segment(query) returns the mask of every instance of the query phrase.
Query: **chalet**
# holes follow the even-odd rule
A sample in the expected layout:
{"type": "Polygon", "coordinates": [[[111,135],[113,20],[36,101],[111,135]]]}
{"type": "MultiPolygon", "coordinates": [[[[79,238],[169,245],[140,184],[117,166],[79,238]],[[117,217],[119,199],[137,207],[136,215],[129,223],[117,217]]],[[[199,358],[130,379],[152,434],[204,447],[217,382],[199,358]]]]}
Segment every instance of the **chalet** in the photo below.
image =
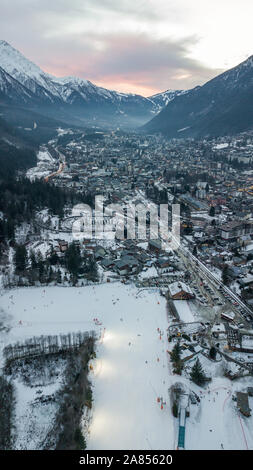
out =
{"type": "Polygon", "coordinates": [[[156,253],[160,253],[158,252],[161,251],[162,247],[162,245],[161,241],[157,239],[158,240],[149,240],[149,244],[148,242],[149,248],[150,250],[156,253]]]}
{"type": "Polygon", "coordinates": [[[189,300],[194,298],[195,297],[190,287],[184,283],[176,281],[168,286],[168,297],[174,300],[189,300]]]}
{"type": "Polygon", "coordinates": [[[99,246],[99,247],[96,248],[95,253],[95,259],[98,260],[98,261],[103,259],[106,253],[105,249],[104,248],[99,246]]]}
{"type": "Polygon", "coordinates": [[[188,345],[185,347],[181,348],[181,359],[184,363],[185,362],[191,359],[202,351],[202,350],[201,346],[197,345],[193,347],[194,346],[189,347],[188,345]]]}
{"type": "Polygon", "coordinates": [[[115,260],[113,260],[109,258],[104,258],[101,262],[101,266],[106,269],[113,269],[115,265],[115,260]]]}
{"type": "Polygon", "coordinates": [[[170,263],[168,258],[159,258],[156,263],[159,275],[160,274],[166,273],[172,271],[173,271],[173,267],[170,266],[170,263]]]}
{"type": "Polygon", "coordinates": [[[139,267],[140,266],[138,261],[133,257],[127,256],[120,258],[120,260],[115,260],[115,267],[119,275],[124,275],[136,273],[139,267]]]}

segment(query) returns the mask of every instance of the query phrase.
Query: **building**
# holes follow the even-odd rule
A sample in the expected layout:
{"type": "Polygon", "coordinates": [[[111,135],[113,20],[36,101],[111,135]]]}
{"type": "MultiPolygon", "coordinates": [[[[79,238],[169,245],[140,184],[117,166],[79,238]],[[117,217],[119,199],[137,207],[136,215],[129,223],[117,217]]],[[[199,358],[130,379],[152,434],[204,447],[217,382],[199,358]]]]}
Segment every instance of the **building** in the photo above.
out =
{"type": "Polygon", "coordinates": [[[250,412],[251,410],[249,406],[248,395],[248,393],[241,392],[237,392],[236,394],[237,402],[237,407],[244,416],[248,417],[252,414],[250,412]]]}
{"type": "Polygon", "coordinates": [[[149,244],[149,249],[154,252],[157,253],[162,250],[162,245],[161,241],[157,239],[158,240],[149,240],[148,246],[149,244]]]}
{"type": "Polygon", "coordinates": [[[233,321],[235,317],[235,313],[233,312],[222,312],[221,315],[222,318],[228,321],[233,321]]]}
{"type": "Polygon", "coordinates": [[[168,258],[159,258],[156,263],[158,272],[160,274],[167,273],[173,271],[174,269],[171,265],[170,267],[170,262],[168,258]]]}
{"type": "Polygon", "coordinates": [[[177,300],[189,300],[194,298],[195,296],[192,291],[190,287],[184,283],[176,281],[168,286],[168,295],[170,299],[177,300]]]}
{"type": "Polygon", "coordinates": [[[133,257],[127,256],[125,256],[120,259],[121,260],[116,260],[115,263],[115,267],[118,273],[118,274],[123,275],[133,274],[137,272],[140,266],[138,261],[133,257]]]}
{"type": "Polygon", "coordinates": [[[221,238],[227,240],[232,240],[252,232],[253,231],[253,227],[251,223],[249,223],[238,221],[230,221],[219,228],[221,238]]]}

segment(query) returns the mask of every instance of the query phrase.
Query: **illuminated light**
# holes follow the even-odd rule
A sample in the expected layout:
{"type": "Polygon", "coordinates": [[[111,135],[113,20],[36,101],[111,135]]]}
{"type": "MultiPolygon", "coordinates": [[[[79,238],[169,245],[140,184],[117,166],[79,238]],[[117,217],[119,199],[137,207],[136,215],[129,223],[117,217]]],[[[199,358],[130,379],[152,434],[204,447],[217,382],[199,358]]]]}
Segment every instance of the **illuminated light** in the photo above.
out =
{"type": "Polygon", "coordinates": [[[104,347],[112,349],[115,349],[122,348],[122,346],[127,345],[129,342],[129,335],[127,335],[111,332],[105,331],[102,335],[101,342],[104,347]]]}
{"type": "Polygon", "coordinates": [[[111,416],[109,414],[102,410],[96,410],[96,412],[93,417],[90,427],[90,434],[91,432],[93,438],[102,437],[103,437],[106,432],[108,432],[108,424],[111,420],[111,416]]]}
{"type": "Polygon", "coordinates": [[[116,367],[114,366],[108,361],[104,359],[98,359],[93,367],[93,369],[95,377],[104,378],[110,378],[116,375],[117,371],[118,372],[116,367]]]}

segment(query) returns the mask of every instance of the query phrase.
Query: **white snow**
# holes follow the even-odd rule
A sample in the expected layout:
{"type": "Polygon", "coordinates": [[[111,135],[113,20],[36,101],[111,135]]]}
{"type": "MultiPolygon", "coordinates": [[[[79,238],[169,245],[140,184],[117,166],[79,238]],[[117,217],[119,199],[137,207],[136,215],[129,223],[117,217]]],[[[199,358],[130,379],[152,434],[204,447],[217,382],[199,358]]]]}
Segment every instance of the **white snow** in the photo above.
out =
{"type": "MultiPolygon", "coordinates": [[[[190,417],[186,419],[186,449],[220,449],[222,444],[225,449],[253,449],[253,417],[245,418],[239,414],[230,394],[236,390],[242,390],[252,384],[252,378],[248,377],[232,382],[222,376],[222,362],[213,363],[201,354],[199,356],[207,375],[213,377],[209,394],[207,388],[200,388],[189,381],[186,375],[193,362],[185,364],[186,371],[183,376],[173,375],[167,348],[166,330],[168,326],[165,298],[159,296],[155,289],[140,290],[130,284],[126,285],[118,282],[80,288],[63,287],[21,288],[2,293],[1,301],[2,309],[0,317],[7,329],[0,332],[0,343],[1,349],[8,344],[34,336],[96,330],[98,338],[96,359],[92,360],[93,369],[90,373],[94,398],[87,442],[88,450],[113,449],[173,449],[177,448],[178,428],[178,420],[172,417],[168,390],[173,383],[180,381],[203,397],[198,405],[190,405],[190,417]],[[160,396],[165,403],[163,410],[157,400],[160,396]]],[[[22,436],[25,432],[23,421],[28,423],[33,399],[22,385],[15,383],[18,388],[16,413],[20,420],[18,429],[21,437],[17,445],[22,448],[22,436]]],[[[181,315],[186,315],[189,322],[189,305],[184,301],[175,301],[181,311],[181,315]]],[[[54,410],[49,407],[49,421],[43,418],[40,437],[46,430],[54,410]]],[[[30,448],[36,445],[36,441],[24,444],[30,448]]],[[[249,406],[253,408],[252,398],[249,406]]]]}
{"type": "Polygon", "coordinates": [[[214,149],[220,149],[227,148],[229,145],[229,143],[219,143],[221,144],[217,144],[217,145],[212,148],[214,149]]]}
{"type": "Polygon", "coordinates": [[[175,300],[177,301],[173,301],[173,303],[176,309],[180,319],[180,321],[187,323],[192,322],[195,320],[189,305],[189,302],[185,300],[175,300]]]}
{"type": "Polygon", "coordinates": [[[165,405],[162,411],[156,397],[161,396],[167,402],[169,381],[165,334],[160,338],[156,328],[161,328],[163,334],[167,327],[166,300],[154,292],[143,291],[139,293],[138,289],[130,285],[126,286],[120,283],[81,288],[63,288],[57,287],[17,289],[2,295],[2,309],[11,316],[9,323],[11,331],[1,335],[3,345],[35,335],[65,333],[72,331],[95,329],[99,335],[106,328],[103,341],[99,344],[94,374],[91,378],[94,385],[94,403],[93,416],[88,443],[88,449],[169,449],[174,447],[174,428],[169,405],[165,405]],[[98,318],[102,325],[96,325],[92,319],[98,318]]]}
{"type": "MultiPolygon", "coordinates": [[[[246,418],[240,414],[236,408],[236,403],[232,399],[232,382],[225,378],[215,378],[209,387],[209,391],[202,391],[197,387],[193,388],[201,398],[201,406],[193,405],[191,408],[191,414],[186,423],[186,449],[197,450],[207,450],[222,449],[227,450],[231,449],[238,450],[242,450],[253,449],[253,417],[246,418]]],[[[250,406],[252,409],[253,399],[250,397],[250,406]]],[[[235,384],[235,389],[239,386],[235,384]]]]}

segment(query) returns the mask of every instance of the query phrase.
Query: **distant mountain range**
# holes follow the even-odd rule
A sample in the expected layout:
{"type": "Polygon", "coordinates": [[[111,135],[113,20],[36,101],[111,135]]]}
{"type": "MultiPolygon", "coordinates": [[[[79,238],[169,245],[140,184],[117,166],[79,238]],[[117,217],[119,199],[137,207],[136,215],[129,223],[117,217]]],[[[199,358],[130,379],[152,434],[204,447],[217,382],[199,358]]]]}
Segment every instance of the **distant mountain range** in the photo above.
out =
{"type": "Polygon", "coordinates": [[[162,111],[143,127],[144,132],[155,133],[160,132],[169,138],[192,137],[217,136],[229,134],[233,134],[253,128],[253,55],[246,60],[237,66],[225,72],[203,85],[190,90],[185,94],[181,94],[168,103],[166,107],[161,110],[162,111]]]}
{"type": "Polygon", "coordinates": [[[99,87],[89,81],[75,77],[58,78],[44,72],[36,65],[5,41],[1,40],[0,45],[0,104],[24,107],[62,121],[78,125],[82,123],[92,125],[105,126],[109,124],[127,127],[139,126],[149,120],[156,114],[171,100],[182,92],[169,90],[163,93],[157,94],[148,98],[135,94],[126,94],[99,87]]]}
{"type": "Polygon", "coordinates": [[[109,128],[116,127],[132,129],[137,128],[148,133],[161,133],[168,137],[199,137],[232,134],[249,129],[253,126],[253,56],[232,69],[207,82],[202,86],[198,86],[190,90],[169,90],[154,95],[147,98],[140,95],[122,93],[99,87],[89,81],[75,77],[68,77],[58,78],[45,72],[5,41],[3,39],[0,43],[0,116],[14,126],[31,128],[35,122],[41,125],[42,131],[46,127],[45,137],[50,129],[60,123],[73,126],[109,128]]]}

